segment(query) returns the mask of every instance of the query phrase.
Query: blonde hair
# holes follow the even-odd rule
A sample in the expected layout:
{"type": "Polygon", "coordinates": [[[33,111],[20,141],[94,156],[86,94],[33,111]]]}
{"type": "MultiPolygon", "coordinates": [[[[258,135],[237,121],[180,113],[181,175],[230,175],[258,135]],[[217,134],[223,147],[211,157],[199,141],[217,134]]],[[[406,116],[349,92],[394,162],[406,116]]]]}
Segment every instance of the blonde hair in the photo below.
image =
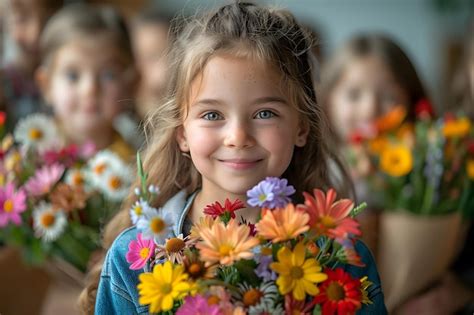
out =
{"type": "Polygon", "coordinates": [[[71,42],[80,38],[96,37],[100,35],[105,35],[118,49],[122,55],[126,57],[128,62],[133,62],[133,56],[129,34],[125,22],[120,14],[114,8],[105,6],[97,7],[85,4],[73,4],[65,7],[56,13],[47,23],[40,39],[40,48],[42,64],[47,66],[56,51],[66,44],[71,42]]]}
{"type": "MultiPolygon", "coordinates": [[[[186,189],[189,193],[198,189],[201,183],[201,178],[190,159],[182,156],[176,138],[177,129],[182,123],[187,113],[189,90],[191,83],[201,72],[211,58],[218,53],[223,53],[252,58],[265,62],[280,72],[290,100],[300,113],[302,120],[310,129],[305,147],[295,149],[290,165],[283,175],[296,189],[296,196],[300,196],[303,191],[311,191],[316,187],[326,188],[332,185],[327,167],[330,160],[340,164],[325,142],[327,126],[322,110],[317,101],[312,78],[313,67],[310,61],[311,45],[310,37],[290,13],[284,10],[267,8],[244,2],[237,2],[222,7],[210,14],[192,21],[184,29],[174,40],[170,54],[169,83],[166,100],[157,106],[147,119],[147,131],[151,131],[150,141],[144,153],[144,169],[149,175],[149,184],[159,185],[161,193],[154,206],[161,206],[181,189],[186,189]]],[[[131,191],[130,197],[125,203],[123,209],[106,227],[103,240],[104,248],[108,248],[120,232],[131,224],[128,211],[135,197],[131,191]]],[[[101,265],[96,265],[90,274],[89,285],[82,293],[81,302],[83,312],[92,312],[99,280],[101,265]]]]}

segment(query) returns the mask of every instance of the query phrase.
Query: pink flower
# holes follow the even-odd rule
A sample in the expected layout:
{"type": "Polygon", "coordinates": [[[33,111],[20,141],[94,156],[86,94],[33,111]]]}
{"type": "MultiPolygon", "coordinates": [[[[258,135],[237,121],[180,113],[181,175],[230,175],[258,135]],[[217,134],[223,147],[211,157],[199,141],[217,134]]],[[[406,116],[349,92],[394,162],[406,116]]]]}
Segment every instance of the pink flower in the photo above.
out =
{"type": "Polygon", "coordinates": [[[72,166],[78,160],[79,148],[73,144],[63,148],[56,150],[49,150],[45,151],[43,155],[43,159],[47,165],[51,165],[55,164],[60,163],[68,167],[72,166]]]}
{"type": "Polygon", "coordinates": [[[192,315],[196,314],[207,315],[217,315],[221,314],[218,306],[214,304],[209,306],[207,299],[201,295],[198,294],[194,296],[188,296],[184,299],[184,303],[177,311],[176,315],[192,315]]]}
{"type": "Polygon", "coordinates": [[[138,270],[143,268],[148,260],[150,259],[155,250],[155,245],[153,239],[142,239],[142,234],[138,232],[137,236],[137,240],[132,240],[129,244],[129,250],[126,255],[127,262],[131,264],[129,268],[132,270],[138,270]]]}
{"type": "Polygon", "coordinates": [[[6,226],[10,221],[17,225],[21,225],[21,218],[20,214],[26,210],[26,193],[22,190],[14,191],[14,185],[10,183],[4,187],[0,188],[0,227],[6,226]]]}
{"type": "Polygon", "coordinates": [[[344,240],[352,235],[361,235],[358,222],[352,218],[348,217],[354,206],[354,203],[348,199],[343,199],[335,201],[337,195],[334,189],[329,189],[326,194],[322,190],[316,189],[314,191],[314,197],[304,191],[305,205],[298,205],[298,208],[307,212],[310,216],[309,224],[312,230],[316,232],[319,235],[325,235],[331,238],[335,239],[339,242],[343,242],[344,240]]]}
{"type": "Polygon", "coordinates": [[[24,186],[28,193],[34,196],[41,196],[50,192],[52,188],[57,182],[61,177],[65,169],[62,165],[58,164],[54,164],[50,166],[45,166],[40,169],[36,171],[35,175],[31,178],[28,181],[24,186]]]}

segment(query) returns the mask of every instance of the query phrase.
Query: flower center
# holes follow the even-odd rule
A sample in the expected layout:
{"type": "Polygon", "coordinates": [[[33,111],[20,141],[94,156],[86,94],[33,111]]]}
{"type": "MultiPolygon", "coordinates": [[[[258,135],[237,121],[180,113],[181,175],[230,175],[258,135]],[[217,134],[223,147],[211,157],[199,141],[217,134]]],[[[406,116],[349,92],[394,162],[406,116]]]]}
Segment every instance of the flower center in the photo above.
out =
{"type": "Polygon", "coordinates": [[[390,158],[390,163],[394,165],[399,165],[401,161],[400,157],[397,155],[392,155],[390,158]]]}
{"type": "Polygon", "coordinates": [[[134,210],[136,215],[138,215],[138,216],[142,214],[142,207],[139,205],[137,205],[134,210]]]}
{"type": "Polygon", "coordinates": [[[272,254],[272,249],[268,247],[262,247],[261,250],[261,254],[265,256],[273,255],[272,254]]]}
{"type": "Polygon", "coordinates": [[[244,293],[243,299],[244,305],[247,307],[257,305],[263,295],[263,294],[260,290],[256,289],[252,289],[244,293]]]}
{"type": "Polygon", "coordinates": [[[220,300],[217,296],[213,295],[211,295],[207,300],[208,304],[211,305],[217,305],[220,301],[220,300]]]}
{"type": "Polygon", "coordinates": [[[201,274],[202,270],[202,266],[198,263],[193,263],[189,266],[188,271],[188,273],[192,276],[196,276],[201,274]]]}
{"type": "Polygon", "coordinates": [[[11,213],[13,211],[13,207],[14,205],[12,200],[10,199],[8,199],[4,202],[3,207],[4,211],[7,213],[11,213]]]}
{"type": "Polygon", "coordinates": [[[161,290],[162,294],[167,294],[171,293],[172,289],[172,287],[170,283],[166,283],[161,285],[161,290]]]}
{"type": "Polygon", "coordinates": [[[220,252],[221,256],[228,256],[232,250],[233,248],[233,247],[226,244],[222,244],[224,245],[221,245],[219,249],[219,254],[220,252]]]}
{"type": "Polygon", "coordinates": [[[35,140],[39,140],[43,137],[43,133],[40,129],[32,128],[31,128],[29,132],[29,135],[30,139],[35,140]]]}
{"type": "Polygon", "coordinates": [[[46,213],[42,215],[41,220],[41,224],[45,227],[49,227],[53,225],[55,221],[55,216],[51,213],[46,213]]]}
{"type": "Polygon", "coordinates": [[[290,276],[294,279],[299,279],[303,277],[304,273],[301,267],[296,266],[292,266],[290,270],[290,276]]]}
{"type": "Polygon", "coordinates": [[[139,254],[142,259],[146,259],[147,258],[150,251],[150,249],[146,247],[141,249],[139,254]]]}
{"type": "Polygon", "coordinates": [[[344,299],[345,297],[345,291],[343,287],[338,283],[336,282],[332,282],[328,287],[326,290],[326,293],[329,300],[335,301],[339,301],[344,299]]]}
{"type": "Polygon", "coordinates": [[[157,217],[156,217],[152,219],[150,223],[150,227],[153,232],[153,233],[158,234],[162,232],[165,228],[165,222],[161,219],[157,217]]]}
{"type": "Polygon", "coordinates": [[[84,179],[81,174],[77,173],[72,176],[72,182],[74,186],[79,186],[84,184],[84,179]]]}
{"type": "Polygon", "coordinates": [[[266,200],[267,198],[268,197],[264,194],[260,194],[258,198],[260,202],[261,201],[262,202],[266,200]]]}
{"type": "Polygon", "coordinates": [[[321,223],[327,228],[335,228],[337,226],[333,217],[329,216],[326,215],[326,216],[321,217],[321,223]]]}
{"type": "Polygon", "coordinates": [[[104,172],[106,168],[106,164],[104,163],[101,163],[97,164],[94,168],[94,173],[99,174],[97,175],[101,175],[104,172]]]}
{"type": "Polygon", "coordinates": [[[178,238],[172,238],[168,240],[166,244],[166,251],[170,253],[174,253],[178,252],[184,248],[185,247],[185,243],[182,239],[178,238]]]}
{"type": "Polygon", "coordinates": [[[122,181],[116,176],[112,176],[109,181],[109,185],[112,189],[116,190],[122,187],[122,181]]]}

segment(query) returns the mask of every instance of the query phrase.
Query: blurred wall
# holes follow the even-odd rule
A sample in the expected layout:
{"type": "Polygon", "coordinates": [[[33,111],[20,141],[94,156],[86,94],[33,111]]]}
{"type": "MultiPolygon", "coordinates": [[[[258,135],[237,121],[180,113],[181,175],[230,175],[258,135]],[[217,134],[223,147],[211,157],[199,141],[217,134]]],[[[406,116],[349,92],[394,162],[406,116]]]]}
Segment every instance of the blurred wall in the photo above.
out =
{"type": "MultiPolygon", "coordinates": [[[[273,4],[290,9],[301,21],[316,28],[322,34],[321,43],[323,54],[329,54],[344,41],[352,35],[360,32],[371,31],[385,32],[398,41],[415,64],[422,79],[437,106],[442,106],[444,93],[447,89],[445,76],[447,64],[462,37],[468,18],[473,15],[474,0],[272,0],[274,1],[262,0],[255,2],[273,4]]],[[[152,1],[169,12],[188,14],[192,14],[198,10],[206,9],[230,1],[208,0],[157,0],[152,1]]]]}

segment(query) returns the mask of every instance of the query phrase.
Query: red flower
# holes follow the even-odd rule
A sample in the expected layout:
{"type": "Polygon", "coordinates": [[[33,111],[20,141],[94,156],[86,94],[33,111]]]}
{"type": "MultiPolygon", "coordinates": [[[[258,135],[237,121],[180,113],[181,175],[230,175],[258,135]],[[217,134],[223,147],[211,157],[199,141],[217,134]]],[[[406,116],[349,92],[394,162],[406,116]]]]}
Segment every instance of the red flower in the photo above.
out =
{"type": "Polygon", "coordinates": [[[469,139],[471,140],[468,140],[467,146],[467,150],[470,156],[474,156],[474,139],[469,139]]]}
{"type": "Polygon", "coordinates": [[[361,308],[362,297],[360,280],[352,278],[350,274],[346,272],[341,268],[334,269],[336,270],[329,269],[325,269],[324,273],[328,274],[328,279],[319,286],[320,292],[314,299],[315,303],[322,305],[322,315],[334,315],[332,314],[344,315],[355,314],[357,310],[361,308]]]}
{"type": "Polygon", "coordinates": [[[433,118],[434,116],[434,110],[432,105],[427,98],[423,98],[416,103],[415,107],[415,111],[417,118],[423,119],[426,118],[433,118]]]}
{"type": "Polygon", "coordinates": [[[225,202],[223,207],[217,200],[214,204],[208,205],[204,210],[205,215],[209,215],[213,218],[215,218],[225,214],[225,213],[229,213],[231,218],[235,218],[235,211],[236,211],[240,209],[245,208],[245,206],[242,201],[241,201],[237,199],[233,202],[226,198],[225,202]]]}
{"type": "Polygon", "coordinates": [[[316,303],[315,304],[314,298],[312,302],[305,303],[305,301],[299,301],[295,299],[294,299],[292,294],[289,294],[285,295],[285,304],[284,302],[285,310],[285,315],[291,315],[295,314],[306,315],[310,315],[313,313],[313,309],[316,303]]]}
{"type": "Polygon", "coordinates": [[[2,111],[0,111],[0,126],[3,126],[6,120],[6,113],[2,111]]]}
{"type": "Polygon", "coordinates": [[[51,165],[56,163],[60,163],[68,167],[72,166],[76,162],[79,157],[79,148],[73,144],[61,149],[57,151],[53,150],[46,151],[43,156],[44,161],[47,165],[51,165]]]}

